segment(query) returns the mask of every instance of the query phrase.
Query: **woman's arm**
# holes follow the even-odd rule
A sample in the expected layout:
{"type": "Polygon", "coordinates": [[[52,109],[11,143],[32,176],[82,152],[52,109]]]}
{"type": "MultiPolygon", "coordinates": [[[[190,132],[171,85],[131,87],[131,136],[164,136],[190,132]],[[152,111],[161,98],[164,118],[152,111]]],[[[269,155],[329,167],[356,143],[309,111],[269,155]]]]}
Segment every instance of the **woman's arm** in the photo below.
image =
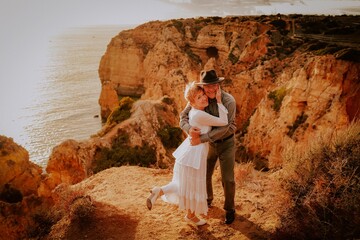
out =
{"type": "Polygon", "coordinates": [[[210,126],[224,126],[228,124],[228,112],[224,105],[222,103],[218,103],[219,115],[219,117],[217,117],[205,112],[206,111],[197,111],[197,113],[192,117],[194,117],[193,120],[197,123],[201,125],[210,126]]]}

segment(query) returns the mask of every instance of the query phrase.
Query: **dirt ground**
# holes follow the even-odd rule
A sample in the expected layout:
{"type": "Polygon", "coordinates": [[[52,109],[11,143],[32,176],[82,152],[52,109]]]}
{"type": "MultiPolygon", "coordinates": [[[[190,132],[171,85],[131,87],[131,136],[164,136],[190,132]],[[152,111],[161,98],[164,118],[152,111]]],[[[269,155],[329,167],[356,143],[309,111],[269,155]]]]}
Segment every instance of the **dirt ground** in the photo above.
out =
{"type": "Polygon", "coordinates": [[[172,170],[165,170],[126,166],[108,169],[99,173],[72,187],[76,191],[80,191],[89,196],[95,208],[91,220],[78,224],[57,224],[48,238],[67,239],[186,239],[254,239],[268,239],[278,223],[278,218],[276,214],[276,209],[281,203],[276,202],[275,197],[281,190],[274,185],[269,173],[264,173],[253,170],[249,165],[238,165],[235,170],[237,184],[236,191],[236,219],[231,225],[224,225],[223,194],[219,169],[216,170],[213,178],[214,186],[214,196],[213,207],[209,209],[208,216],[203,216],[207,221],[207,225],[197,227],[184,221],[185,212],[177,209],[175,205],[168,204],[158,199],[151,211],[146,208],[146,200],[152,187],[167,184],[172,178],[172,170]]]}

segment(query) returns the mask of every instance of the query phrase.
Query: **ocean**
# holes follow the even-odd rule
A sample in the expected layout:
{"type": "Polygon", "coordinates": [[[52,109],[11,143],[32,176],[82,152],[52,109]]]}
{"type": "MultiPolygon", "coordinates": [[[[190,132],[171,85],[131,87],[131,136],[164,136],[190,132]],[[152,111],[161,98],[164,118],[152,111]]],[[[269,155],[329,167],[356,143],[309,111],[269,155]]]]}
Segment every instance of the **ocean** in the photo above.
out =
{"type": "MultiPolygon", "coordinates": [[[[40,69],[41,73],[36,76],[36,80],[31,81],[31,76],[21,79],[17,86],[28,88],[26,92],[29,96],[24,101],[20,100],[15,113],[13,108],[2,102],[0,108],[2,114],[1,129],[0,134],[13,138],[15,142],[21,145],[29,152],[30,160],[40,166],[45,167],[53,148],[67,139],[73,139],[79,141],[86,139],[100,130],[102,126],[98,101],[101,89],[101,84],[98,75],[98,69],[101,57],[105,53],[107,45],[113,37],[123,30],[132,26],[88,26],[68,29],[59,35],[53,36],[49,41],[47,52],[47,60],[40,69]]],[[[19,94],[17,88],[8,87],[8,96],[19,94]]],[[[5,86],[2,84],[3,91],[5,86]]]]}

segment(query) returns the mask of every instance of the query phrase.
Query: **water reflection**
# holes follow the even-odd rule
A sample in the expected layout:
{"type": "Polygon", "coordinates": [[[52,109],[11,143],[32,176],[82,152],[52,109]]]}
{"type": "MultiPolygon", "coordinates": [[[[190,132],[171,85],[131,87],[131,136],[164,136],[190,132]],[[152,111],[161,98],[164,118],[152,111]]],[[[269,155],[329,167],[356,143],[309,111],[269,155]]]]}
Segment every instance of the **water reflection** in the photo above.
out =
{"type": "Polygon", "coordinates": [[[98,68],[101,57],[104,53],[111,38],[123,29],[128,28],[123,26],[98,26],[91,27],[71,29],[63,34],[53,38],[49,44],[49,54],[47,63],[37,79],[29,88],[28,95],[24,101],[26,101],[6,123],[6,129],[12,129],[11,136],[15,136],[14,140],[29,151],[31,161],[45,167],[53,147],[67,139],[84,140],[101,129],[101,119],[93,117],[99,114],[100,110],[98,102],[101,86],[98,76],[98,68]]]}

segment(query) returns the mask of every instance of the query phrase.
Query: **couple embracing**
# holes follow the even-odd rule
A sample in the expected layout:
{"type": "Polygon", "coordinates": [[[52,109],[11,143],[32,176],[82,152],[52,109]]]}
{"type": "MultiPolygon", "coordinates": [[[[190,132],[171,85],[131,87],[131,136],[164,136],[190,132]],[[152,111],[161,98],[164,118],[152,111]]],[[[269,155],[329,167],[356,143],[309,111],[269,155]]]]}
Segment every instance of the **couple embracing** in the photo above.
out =
{"type": "Polygon", "coordinates": [[[217,76],[215,70],[202,71],[200,75],[200,82],[189,84],[186,88],[185,93],[185,97],[188,102],[187,107],[180,113],[180,127],[189,135],[174,152],[175,162],[172,181],[166,185],[152,188],[150,196],[147,199],[147,208],[151,210],[157,198],[161,196],[164,201],[178,205],[179,209],[187,211],[185,220],[198,226],[206,224],[206,220],[202,219],[200,215],[207,215],[208,209],[212,205],[213,198],[212,177],[217,160],[219,159],[222,180],[222,184],[225,196],[224,209],[226,213],[224,223],[231,224],[235,218],[235,202],[234,204],[235,192],[234,167],[235,163],[235,142],[234,135],[236,128],[235,122],[236,104],[235,99],[231,95],[220,89],[220,83],[225,79],[217,76]]]}

